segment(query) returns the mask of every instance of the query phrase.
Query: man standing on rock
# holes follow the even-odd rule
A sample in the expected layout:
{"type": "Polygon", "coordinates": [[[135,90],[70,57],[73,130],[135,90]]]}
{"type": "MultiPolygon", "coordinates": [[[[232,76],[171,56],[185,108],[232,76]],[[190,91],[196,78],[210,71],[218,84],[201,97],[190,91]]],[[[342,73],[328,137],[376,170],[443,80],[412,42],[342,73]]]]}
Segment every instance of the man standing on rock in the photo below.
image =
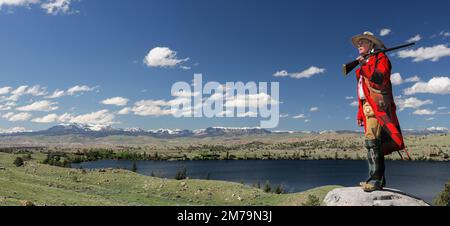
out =
{"type": "Polygon", "coordinates": [[[391,80],[390,79],[392,67],[389,58],[383,53],[367,57],[367,55],[378,50],[386,49],[385,44],[370,32],[365,32],[361,35],[357,35],[352,38],[352,43],[358,50],[360,55],[357,59],[361,66],[356,70],[357,86],[357,92],[359,107],[357,118],[358,126],[364,127],[365,135],[365,146],[368,152],[369,177],[367,181],[360,184],[364,191],[369,192],[383,189],[386,185],[384,156],[405,149],[404,142],[396,112],[396,107],[393,96],[391,80]]]}

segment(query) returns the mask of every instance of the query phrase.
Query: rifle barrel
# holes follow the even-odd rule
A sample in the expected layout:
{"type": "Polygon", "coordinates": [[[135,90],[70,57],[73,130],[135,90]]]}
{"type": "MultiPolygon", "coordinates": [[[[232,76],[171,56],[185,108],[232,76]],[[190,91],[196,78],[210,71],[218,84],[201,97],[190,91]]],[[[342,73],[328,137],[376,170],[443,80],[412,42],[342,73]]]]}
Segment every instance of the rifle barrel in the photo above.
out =
{"type": "MultiPolygon", "coordinates": [[[[376,55],[380,53],[385,53],[400,49],[412,46],[416,44],[417,43],[408,43],[410,44],[406,44],[382,50],[379,50],[369,54],[365,55],[365,57],[376,55]]],[[[358,66],[359,62],[357,60],[343,65],[343,74],[346,75],[347,75],[358,66]]]]}

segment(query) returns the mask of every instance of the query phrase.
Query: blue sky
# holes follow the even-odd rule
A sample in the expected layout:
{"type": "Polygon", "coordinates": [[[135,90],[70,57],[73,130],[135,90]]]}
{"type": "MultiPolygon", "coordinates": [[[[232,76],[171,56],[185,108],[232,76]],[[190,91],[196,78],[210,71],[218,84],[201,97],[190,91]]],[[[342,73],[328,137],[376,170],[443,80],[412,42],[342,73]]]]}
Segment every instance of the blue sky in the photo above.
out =
{"type": "Polygon", "coordinates": [[[388,47],[405,43],[412,37],[419,41],[412,49],[390,55],[395,79],[394,93],[398,100],[400,121],[403,129],[421,129],[431,127],[450,127],[450,76],[450,16],[447,11],[450,5],[447,1],[377,1],[380,7],[372,8],[361,1],[302,1],[212,0],[176,1],[126,0],[0,0],[0,131],[17,130],[41,130],[57,124],[71,122],[108,124],[119,128],[138,127],[146,129],[169,128],[195,129],[213,126],[239,127],[244,126],[259,126],[259,118],[176,118],[167,115],[149,114],[137,114],[136,108],[153,106],[141,106],[146,100],[169,101],[173,99],[170,92],[172,84],[179,81],[191,82],[195,73],[203,73],[203,81],[234,82],[280,82],[280,112],[282,116],[277,130],[320,130],[357,129],[355,119],[357,108],[351,105],[356,95],[356,82],[353,75],[344,79],[341,73],[341,65],[357,57],[357,53],[349,41],[352,36],[370,30],[381,38],[388,47]],[[159,47],[164,53],[177,54],[165,59],[156,53],[153,66],[144,60],[150,51],[159,47]],[[293,78],[313,67],[317,69],[309,78],[293,78]],[[284,71],[293,76],[274,76],[284,71]]]}

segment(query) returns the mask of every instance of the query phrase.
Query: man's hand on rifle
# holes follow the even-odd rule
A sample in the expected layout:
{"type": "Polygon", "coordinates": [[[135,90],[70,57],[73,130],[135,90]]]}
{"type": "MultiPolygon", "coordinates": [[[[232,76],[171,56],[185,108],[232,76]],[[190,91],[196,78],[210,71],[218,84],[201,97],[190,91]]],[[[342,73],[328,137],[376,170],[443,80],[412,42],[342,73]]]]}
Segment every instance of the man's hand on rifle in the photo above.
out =
{"type": "Polygon", "coordinates": [[[358,61],[360,65],[364,65],[366,62],[366,58],[362,56],[359,56],[356,60],[358,61]]]}

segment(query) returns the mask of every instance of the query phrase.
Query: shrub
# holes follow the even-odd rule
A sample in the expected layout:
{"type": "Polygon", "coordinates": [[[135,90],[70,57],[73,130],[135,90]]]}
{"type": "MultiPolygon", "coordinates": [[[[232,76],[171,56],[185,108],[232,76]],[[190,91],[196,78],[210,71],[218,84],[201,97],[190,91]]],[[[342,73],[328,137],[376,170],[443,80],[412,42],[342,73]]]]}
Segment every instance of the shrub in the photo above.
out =
{"type": "Polygon", "coordinates": [[[176,180],[183,180],[187,178],[187,169],[184,167],[178,171],[175,177],[176,180]]]}
{"type": "Polygon", "coordinates": [[[16,157],[15,161],[14,159],[14,164],[16,167],[20,167],[24,165],[24,162],[22,158],[20,157],[16,157]]]}
{"type": "Polygon", "coordinates": [[[281,184],[277,186],[274,192],[277,194],[283,194],[284,192],[284,190],[281,184]]]}
{"type": "Polygon", "coordinates": [[[301,205],[306,206],[320,206],[321,204],[320,200],[317,196],[313,195],[309,195],[307,200],[301,205]]]}
{"type": "Polygon", "coordinates": [[[434,200],[434,204],[437,206],[450,206],[450,181],[448,181],[446,185],[445,183],[444,189],[434,200]]]}
{"type": "Polygon", "coordinates": [[[271,192],[271,186],[269,182],[270,181],[266,181],[266,182],[263,188],[263,191],[267,193],[271,192]]]}

